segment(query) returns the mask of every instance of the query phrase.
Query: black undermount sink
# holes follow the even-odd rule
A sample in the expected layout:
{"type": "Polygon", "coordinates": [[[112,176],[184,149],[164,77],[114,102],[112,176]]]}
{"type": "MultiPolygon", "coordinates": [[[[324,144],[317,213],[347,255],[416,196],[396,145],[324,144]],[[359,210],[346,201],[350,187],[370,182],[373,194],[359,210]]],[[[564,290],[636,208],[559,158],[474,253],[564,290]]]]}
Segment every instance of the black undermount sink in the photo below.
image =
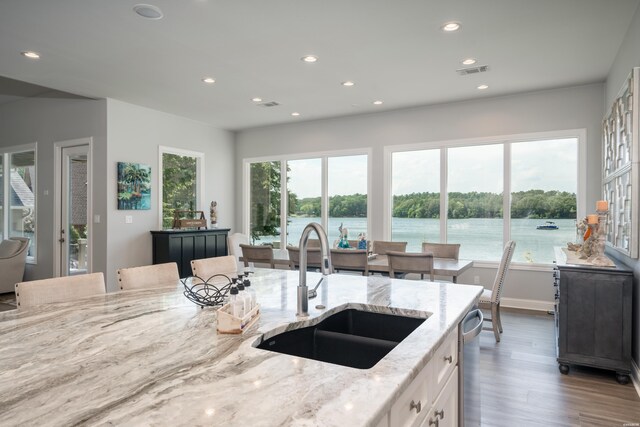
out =
{"type": "Polygon", "coordinates": [[[371,368],[427,319],[410,317],[351,309],[346,309],[330,316],[315,325],[284,332],[253,345],[261,349],[361,369],[371,368]]]}

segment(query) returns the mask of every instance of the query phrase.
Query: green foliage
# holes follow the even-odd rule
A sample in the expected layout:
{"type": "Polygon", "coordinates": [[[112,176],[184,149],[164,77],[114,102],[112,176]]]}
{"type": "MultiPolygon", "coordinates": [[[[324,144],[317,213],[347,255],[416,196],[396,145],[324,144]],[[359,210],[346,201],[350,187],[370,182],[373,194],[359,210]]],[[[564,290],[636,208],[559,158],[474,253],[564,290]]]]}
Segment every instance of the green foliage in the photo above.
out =
{"type": "MultiPolygon", "coordinates": [[[[251,228],[250,233],[253,240],[257,239],[261,236],[274,236],[279,235],[281,194],[280,193],[281,179],[280,162],[263,162],[250,164],[250,198],[251,202],[250,213],[250,220],[251,228]]],[[[290,194],[290,200],[292,196],[295,198],[295,194],[290,194]]]]}
{"type": "MultiPolygon", "coordinates": [[[[512,193],[511,218],[570,219],[576,218],[576,197],[573,193],[554,191],[531,190],[512,193]]],[[[503,194],[480,192],[472,192],[466,193],[452,192],[447,195],[449,200],[448,217],[454,219],[479,218],[503,218],[503,194]]],[[[440,193],[430,193],[426,192],[394,196],[393,217],[408,218],[440,218],[440,193]]],[[[344,196],[332,196],[329,201],[331,217],[366,217],[367,196],[359,194],[344,196]]],[[[300,216],[309,216],[316,217],[321,216],[321,202],[320,197],[300,199],[296,201],[294,214],[300,216]]]]}
{"type": "Polygon", "coordinates": [[[163,228],[171,228],[173,223],[174,210],[193,210],[196,202],[197,168],[197,159],[193,157],[164,153],[163,155],[163,228]]]}

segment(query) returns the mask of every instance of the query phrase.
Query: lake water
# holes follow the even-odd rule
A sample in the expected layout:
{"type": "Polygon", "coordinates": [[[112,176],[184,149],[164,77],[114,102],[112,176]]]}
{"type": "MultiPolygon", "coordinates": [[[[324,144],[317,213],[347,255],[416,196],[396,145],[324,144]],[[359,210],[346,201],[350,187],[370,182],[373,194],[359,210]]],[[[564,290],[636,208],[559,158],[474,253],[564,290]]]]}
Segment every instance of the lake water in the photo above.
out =
{"type": "MultiPolygon", "coordinates": [[[[574,219],[561,219],[553,220],[559,228],[558,230],[537,230],[536,225],[544,224],[545,220],[526,219],[511,219],[511,238],[517,242],[513,262],[553,263],[553,246],[565,246],[567,242],[573,242],[576,238],[575,223],[574,219]]],[[[487,219],[475,218],[471,219],[448,220],[448,243],[461,243],[460,258],[465,259],[499,261],[503,247],[503,219],[487,219]]],[[[439,242],[439,219],[392,218],[392,241],[408,241],[407,252],[419,252],[423,241],[439,242]]],[[[338,227],[342,224],[349,230],[349,239],[356,239],[359,233],[366,233],[366,220],[362,218],[329,218],[328,240],[332,243],[339,237],[338,227]]],[[[319,217],[290,218],[288,243],[297,246],[303,229],[310,222],[321,222],[319,217]]],[[[266,236],[259,241],[266,242],[280,239],[266,236]]]]}

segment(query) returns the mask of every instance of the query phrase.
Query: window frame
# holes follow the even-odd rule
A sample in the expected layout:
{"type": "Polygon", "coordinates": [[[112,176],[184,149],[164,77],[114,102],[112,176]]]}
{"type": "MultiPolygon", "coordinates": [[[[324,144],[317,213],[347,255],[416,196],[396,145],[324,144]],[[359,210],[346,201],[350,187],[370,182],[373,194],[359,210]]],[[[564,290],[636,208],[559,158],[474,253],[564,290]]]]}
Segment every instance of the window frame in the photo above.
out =
{"type": "Polygon", "coordinates": [[[35,178],[33,182],[34,206],[34,214],[35,222],[34,229],[35,243],[33,247],[34,256],[27,256],[26,263],[36,265],[38,256],[38,243],[39,245],[38,231],[38,146],[37,142],[27,144],[4,147],[0,147],[0,156],[2,156],[3,174],[3,198],[0,202],[4,208],[1,220],[3,225],[3,238],[10,238],[9,234],[10,226],[9,222],[10,210],[10,199],[11,195],[10,186],[10,176],[7,175],[7,171],[11,169],[10,157],[14,154],[34,151],[34,164],[35,178]]]}
{"type": "Polygon", "coordinates": [[[163,178],[164,174],[163,165],[163,154],[169,154],[192,157],[196,159],[196,210],[203,210],[202,205],[204,199],[205,189],[204,169],[205,153],[201,152],[173,147],[158,145],[158,171],[157,176],[158,200],[157,204],[158,220],[158,226],[160,230],[164,229],[163,224],[163,178]]]}
{"type": "MultiPolygon", "coordinates": [[[[328,188],[328,159],[332,157],[343,157],[361,155],[367,155],[367,237],[371,236],[372,184],[372,148],[355,149],[291,154],[245,158],[242,161],[242,232],[250,236],[250,167],[251,163],[272,162],[280,162],[281,177],[286,177],[287,161],[321,158],[321,225],[326,231],[328,226],[329,201],[328,188]]],[[[280,247],[286,250],[288,200],[287,193],[287,179],[281,179],[281,196],[281,204],[280,209],[281,213],[280,224],[280,247]]]]}
{"type": "MultiPolygon", "coordinates": [[[[511,227],[511,145],[515,143],[545,140],[577,138],[577,190],[576,197],[577,219],[586,216],[586,183],[587,149],[586,129],[570,129],[564,130],[461,139],[384,146],[383,221],[383,237],[390,240],[392,233],[392,213],[393,209],[392,178],[392,153],[433,149],[440,149],[440,241],[444,243],[447,239],[448,185],[448,148],[503,144],[503,190],[505,197],[503,197],[503,212],[509,212],[503,219],[503,246],[510,239],[511,227]]],[[[548,271],[550,264],[542,263],[519,263],[512,263],[517,269],[548,271]]],[[[494,261],[474,261],[474,267],[480,267],[494,268],[499,264],[499,260],[494,261]]]]}

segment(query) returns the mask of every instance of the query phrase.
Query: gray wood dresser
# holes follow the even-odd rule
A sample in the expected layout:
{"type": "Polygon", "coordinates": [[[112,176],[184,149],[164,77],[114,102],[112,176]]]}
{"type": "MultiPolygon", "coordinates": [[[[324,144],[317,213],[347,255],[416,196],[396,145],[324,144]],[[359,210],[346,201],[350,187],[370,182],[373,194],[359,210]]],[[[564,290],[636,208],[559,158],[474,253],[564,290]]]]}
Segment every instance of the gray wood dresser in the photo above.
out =
{"type": "Polygon", "coordinates": [[[557,359],[561,373],[568,374],[570,364],[582,365],[615,371],[617,381],[622,384],[628,384],[631,369],[632,305],[632,289],[633,271],[617,263],[615,267],[599,267],[587,265],[568,264],[566,256],[561,247],[555,249],[554,287],[556,292],[555,299],[555,324],[557,347],[557,359]]]}

